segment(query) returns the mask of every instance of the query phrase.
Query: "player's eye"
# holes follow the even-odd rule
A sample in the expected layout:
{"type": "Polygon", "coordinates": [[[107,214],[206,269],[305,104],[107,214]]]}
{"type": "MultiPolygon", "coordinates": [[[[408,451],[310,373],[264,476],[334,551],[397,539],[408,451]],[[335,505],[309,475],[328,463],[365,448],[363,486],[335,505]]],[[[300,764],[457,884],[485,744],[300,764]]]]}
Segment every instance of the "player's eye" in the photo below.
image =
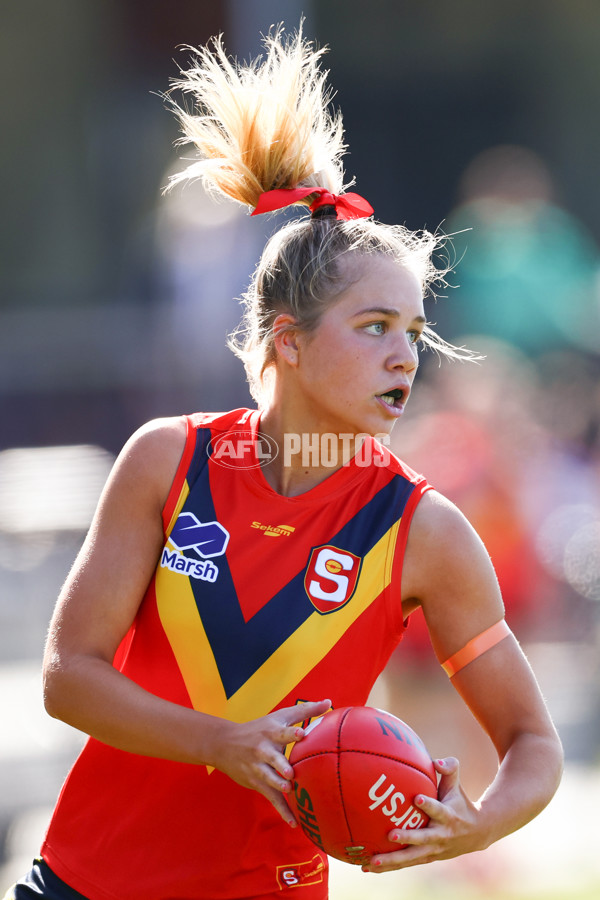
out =
{"type": "Polygon", "coordinates": [[[381,321],[377,321],[369,324],[365,326],[365,330],[370,334],[379,335],[384,334],[386,330],[386,323],[381,321]]]}
{"type": "Polygon", "coordinates": [[[414,344],[418,343],[422,336],[422,332],[417,329],[412,329],[407,332],[410,342],[414,344]]]}

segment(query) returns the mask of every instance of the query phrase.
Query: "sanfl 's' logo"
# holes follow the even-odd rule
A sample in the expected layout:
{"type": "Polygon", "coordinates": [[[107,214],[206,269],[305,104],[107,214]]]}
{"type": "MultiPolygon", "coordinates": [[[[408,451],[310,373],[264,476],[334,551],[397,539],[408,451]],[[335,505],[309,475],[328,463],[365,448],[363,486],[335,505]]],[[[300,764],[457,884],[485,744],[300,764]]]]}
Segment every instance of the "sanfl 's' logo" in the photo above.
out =
{"type": "Polygon", "coordinates": [[[312,551],[306,571],[304,582],[306,592],[318,612],[325,614],[335,611],[347,603],[353,595],[356,586],[361,563],[361,558],[352,553],[329,545],[316,548],[312,551]]]}

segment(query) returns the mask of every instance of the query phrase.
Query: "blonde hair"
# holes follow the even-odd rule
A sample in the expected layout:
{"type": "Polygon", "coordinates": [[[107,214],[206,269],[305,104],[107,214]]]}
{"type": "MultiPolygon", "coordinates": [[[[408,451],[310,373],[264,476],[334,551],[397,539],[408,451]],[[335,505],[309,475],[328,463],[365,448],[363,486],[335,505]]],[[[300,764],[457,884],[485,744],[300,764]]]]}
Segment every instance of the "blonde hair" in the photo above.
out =
{"type": "MultiPolygon", "coordinates": [[[[262,193],[276,188],[323,187],[335,195],[344,191],[342,158],[345,148],[341,115],[330,111],[331,94],[325,84],[328,72],[320,70],[320,60],[326,48],[316,50],[302,36],[302,24],[296,34],[285,37],[280,26],[263,39],[267,54],[245,64],[228,59],[220,36],[210,46],[191,50],[195,59],[191,67],[181,72],[171,87],[193,97],[192,111],[176,104],[170,91],[166,98],[178,117],[183,134],[179,143],[193,143],[201,157],[171,179],[169,186],[201,177],[206,187],[254,209],[262,193]]],[[[228,344],[243,361],[253,397],[261,405],[267,398],[265,374],[276,359],[272,330],[274,319],[282,312],[294,315],[298,329],[314,330],[323,311],[349,282],[339,261],[348,254],[383,253],[416,273],[426,294],[434,283],[443,283],[449,267],[437,268],[432,257],[445,240],[427,231],[414,232],[403,226],[387,226],[372,219],[336,220],[333,207],[327,208],[332,214],[289,222],[269,240],[244,298],[244,316],[228,344]]],[[[474,358],[470,352],[446,343],[427,326],[423,335],[424,343],[453,358],[474,358]]],[[[297,203],[310,206],[316,195],[312,194],[297,203]]]]}
{"type": "MultiPolygon", "coordinates": [[[[328,72],[319,70],[319,62],[326,49],[314,50],[303,37],[302,25],[296,35],[284,37],[281,26],[264,38],[266,55],[246,64],[233,63],[225,52],[221,36],[212,39],[212,47],[190,48],[196,62],[173,82],[172,89],[193,95],[194,111],[190,112],[177,104],[169,93],[167,97],[179,121],[184,136],[178,143],[194,143],[202,158],[171,178],[170,185],[201,176],[206,186],[252,208],[256,207],[260,194],[271,189],[304,186],[324,187],[335,194],[343,191],[343,170],[341,158],[345,150],[341,115],[329,112],[331,94],[325,83],[328,72]]],[[[308,206],[312,201],[308,198],[303,203],[308,206]]]]}

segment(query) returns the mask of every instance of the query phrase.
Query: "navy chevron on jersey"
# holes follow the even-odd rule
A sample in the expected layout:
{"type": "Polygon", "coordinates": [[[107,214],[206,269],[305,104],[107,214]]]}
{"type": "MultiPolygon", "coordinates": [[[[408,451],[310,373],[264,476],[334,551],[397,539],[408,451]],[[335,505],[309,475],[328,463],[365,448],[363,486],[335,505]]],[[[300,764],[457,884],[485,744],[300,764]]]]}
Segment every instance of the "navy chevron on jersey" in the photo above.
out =
{"type": "MultiPolygon", "coordinates": [[[[372,685],[404,632],[399,583],[411,515],[429,484],[369,438],[367,450],[375,462],[365,466],[353,459],[307,493],[289,498],[275,493],[263,476],[258,411],[238,410],[225,414],[188,416],[186,448],[163,513],[165,541],[156,570],[131,631],[114,664],[144,688],[168,700],[241,723],[303,700],[331,697],[334,706],[365,704],[372,685]]],[[[89,740],[63,789],[42,853],[57,875],[92,900],[127,896],[133,900],[160,900],[164,898],[236,898],[298,891],[306,900],[326,896],[326,861],[299,831],[290,829],[260,794],[240,787],[220,771],[127,754],[89,740]],[[236,874],[223,880],[220,860],[226,848],[237,856],[236,874]],[[282,871],[297,872],[286,884],[282,871]]]]}

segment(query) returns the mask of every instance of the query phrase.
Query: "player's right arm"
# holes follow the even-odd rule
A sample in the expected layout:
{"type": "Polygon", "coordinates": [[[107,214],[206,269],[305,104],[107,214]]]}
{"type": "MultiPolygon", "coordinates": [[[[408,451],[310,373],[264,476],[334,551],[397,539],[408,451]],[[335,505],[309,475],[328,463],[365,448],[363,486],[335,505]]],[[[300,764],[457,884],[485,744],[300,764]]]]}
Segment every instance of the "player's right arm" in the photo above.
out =
{"type": "Polygon", "coordinates": [[[292,726],[300,719],[325,712],[325,704],[309,704],[310,709],[281,710],[254,722],[238,725],[173,703],[153,695],[115,669],[112,664],[118,646],[130,628],[155,569],[163,544],[162,511],[185,445],[186,430],[184,419],[156,420],[138,431],[126,444],[111,473],[87,537],[59,597],[50,626],[44,659],[44,701],[49,714],[116,748],[134,753],[190,763],[215,765],[243,785],[262,791],[288,821],[290,814],[280,792],[290,789],[291,768],[281,749],[303,733],[292,726]]]}

